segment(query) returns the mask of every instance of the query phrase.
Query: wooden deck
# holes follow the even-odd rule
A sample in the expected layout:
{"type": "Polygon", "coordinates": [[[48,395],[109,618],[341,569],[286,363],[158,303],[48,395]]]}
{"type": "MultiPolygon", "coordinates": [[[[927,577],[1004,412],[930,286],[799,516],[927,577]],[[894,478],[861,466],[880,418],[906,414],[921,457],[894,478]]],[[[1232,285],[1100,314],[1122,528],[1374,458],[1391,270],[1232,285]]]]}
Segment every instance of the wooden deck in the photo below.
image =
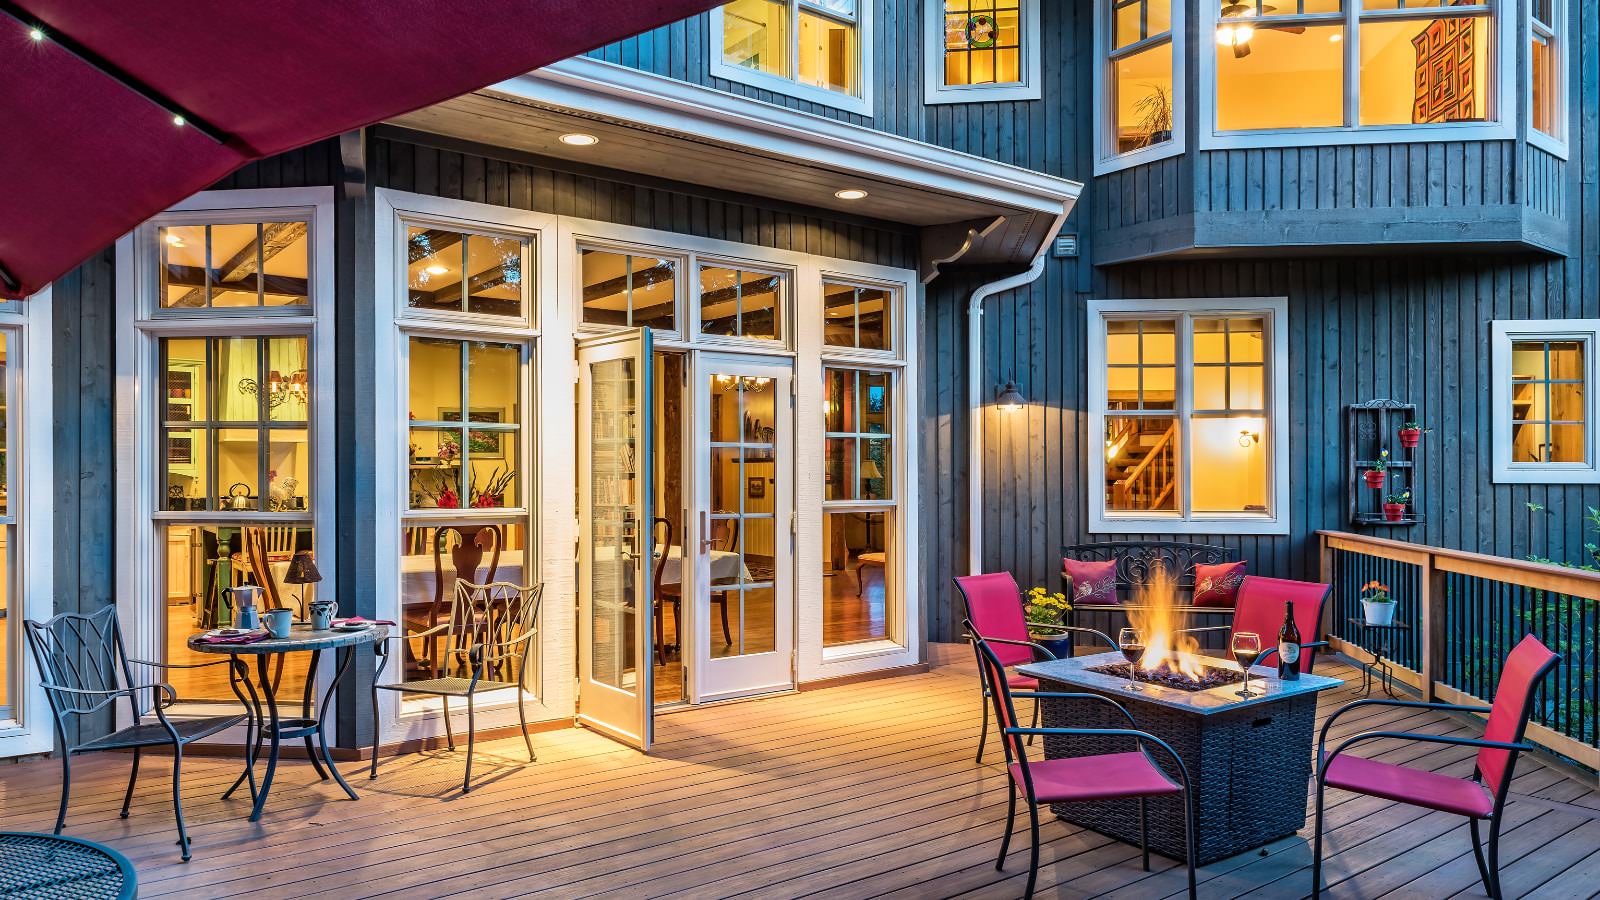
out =
{"type": "MultiPolygon", "coordinates": [[[[189,760],[185,782],[195,859],[183,865],[174,846],[166,765],[148,764],[130,820],[117,819],[128,757],[82,757],[67,833],[107,842],[132,857],[140,873],[140,897],[443,896],[659,897],[1015,897],[1022,891],[1027,841],[1016,842],[1004,874],[992,868],[1008,790],[994,747],[984,766],[974,766],[978,702],[970,669],[951,665],[922,674],[666,715],[658,719],[659,747],[646,757],[579,729],[535,734],[540,763],[526,766],[519,739],[480,746],[481,786],[465,799],[457,794],[461,759],[442,752],[391,759],[375,784],[345,763],[362,800],[343,801],[302,762],[283,766],[263,823],[249,824],[246,801],[215,799],[237,764],[212,757],[189,760]]],[[[1328,875],[1334,897],[1481,897],[1463,820],[1331,791],[1328,875]]],[[[1509,897],[1588,897],[1600,886],[1600,795],[1533,761],[1520,764],[1503,843],[1504,883],[1509,897]]],[[[1054,821],[1046,823],[1039,896],[1158,898],[1182,891],[1181,870],[1158,858],[1154,873],[1140,872],[1135,848],[1054,821]]],[[[1202,869],[1202,897],[1300,897],[1309,890],[1308,846],[1299,836],[1202,869]]],[[[52,823],[60,765],[42,760],[0,767],[0,829],[45,831],[52,823]]],[[[1388,759],[1457,775],[1470,772],[1470,754],[1458,747],[1374,746],[1388,759]]],[[[1431,714],[1391,711],[1350,718],[1342,733],[1383,726],[1469,734],[1470,728],[1431,714]]],[[[1351,698],[1349,687],[1325,697],[1329,708],[1351,698]]]]}

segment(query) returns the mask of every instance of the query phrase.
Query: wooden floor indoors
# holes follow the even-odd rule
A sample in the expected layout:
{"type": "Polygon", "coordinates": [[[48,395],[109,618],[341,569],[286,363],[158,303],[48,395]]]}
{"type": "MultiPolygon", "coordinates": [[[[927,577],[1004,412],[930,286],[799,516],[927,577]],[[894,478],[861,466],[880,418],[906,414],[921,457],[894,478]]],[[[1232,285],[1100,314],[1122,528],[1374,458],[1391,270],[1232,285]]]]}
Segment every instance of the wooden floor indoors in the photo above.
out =
{"type": "MultiPolygon", "coordinates": [[[[82,757],[67,833],[106,842],[131,856],[140,873],[140,897],[590,897],[1016,897],[1025,874],[1027,841],[1016,842],[1003,874],[992,867],[1008,790],[997,750],[975,766],[978,701],[969,662],[919,674],[661,716],[656,751],[645,757],[582,729],[536,734],[540,762],[527,766],[520,739],[480,746],[481,786],[466,798],[457,794],[461,758],[442,751],[389,759],[377,783],[344,764],[363,799],[343,801],[303,763],[285,763],[262,823],[249,824],[244,799],[221,802],[216,795],[237,771],[233,760],[196,757],[186,763],[185,791],[195,859],[183,865],[173,844],[166,765],[147,763],[130,820],[116,817],[129,758],[113,755],[82,757]]],[[[1327,871],[1332,897],[1481,897],[1464,825],[1456,818],[1333,791],[1327,871]]],[[[1504,882],[1509,897],[1589,897],[1600,885],[1600,793],[1527,760],[1519,767],[1503,842],[1504,882]]],[[[1175,897],[1182,887],[1181,870],[1161,859],[1151,874],[1140,871],[1135,848],[1052,820],[1045,825],[1040,897],[1175,897]]],[[[1203,869],[1201,897],[1299,898],[1309,890],[1306,832],[1203,869]]],[[[54,814],[59,765],[38,760],[0,767],[0,829],[47,830],[54,814]]],[[[1349,717],[1340,734],[1380,727],[1468,734],[1474,729],[1431,713],[1389,711],[1349,717]]],[[[1386,759],[1453,774],[1470,772],[1469,752],[1441,745],[1373,745],[1386,759]]],[[[1349,686],[1324,696],[1326,708],[1351,699],[1349,686]]],[[[1328,672],[1347,677],[1354,671],[1334,664],[1328,672]]]]}

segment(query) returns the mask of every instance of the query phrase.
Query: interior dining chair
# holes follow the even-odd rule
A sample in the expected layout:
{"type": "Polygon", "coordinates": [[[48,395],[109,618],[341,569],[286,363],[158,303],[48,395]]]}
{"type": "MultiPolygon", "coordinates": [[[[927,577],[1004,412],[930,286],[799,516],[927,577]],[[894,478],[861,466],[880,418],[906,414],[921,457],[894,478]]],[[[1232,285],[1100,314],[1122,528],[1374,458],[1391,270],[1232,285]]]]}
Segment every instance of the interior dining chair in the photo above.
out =
{"type": "Polygon", "coordinates": [[[1351,702],[1327,718],[1319,735],[1313,870],[1313,897],[1320,896],[1321,880],[1324,796],[1327,786],[1467,817],[1475,860],[1486,891],[1495,900],[1503,897],[1498,872],[1498,846],[1502,816],[1518,753],[1534,749],[1523,741],[1537,687],[1561,658],[1531,634],[1524,637],[1506,658],[1491,707],[1373,698],[1351,702]],[[1330,728],[1341,715],[1355,708],[1377,705],[1488,714],[1483,739],[1382,730],[1361,733],[1344,740],[1330,754],[1325,750],[1330,728]],[[1353,746],[1375,740],[1404,740],[1479,748],[1473,776],[1467,779],[1346,754],[1353,746]],[[1490,824],[1486,859],[1479,823],[1485,820],[1490,824]]]}
{"type": "MultiPolygon", "coordinates": [[[[1042,659],[1056,659],[1051,650],[1030,639],[1029,625],[1024,616],[1020,589],[1009,572],[954,577],[954,582],[965,603],[969,636],[989,641],[1005,669],[1042,659]]],[[[982,727],[976,760],[981,764],[985,748],[990,717],[989,694],[985,680],[980,676],[982,727]]],[[[1115,641],[1103,633],[1092,629],[1061,625],[1033,627],[1065,633],[1081,633],[1095,636],[1107,643],[1111,650],[1117,650],[1115,641]]],[[[1039,686],[1036,678],[1007,671],[1007,683],[1013,690],[1035,690],[1039,686]]],[[[1037,724],[1038,709],[1034,709],[1034,723],[1037,724]]]]}
{"type": "MultiPolygon", "coordinates": [[[[1188,897],[1196,898],[1196,823],[1187,767],[1173,749],[1158,737],[1139,730],[1132,713],[1111,698],[1097,693],[1015,691],[998,651],[1004,648],[982,637],[973,638],[986,691],[998,724],[1009,782],[1006,827],[995,866],[1002,871],[1013,831],[1018,794],[1026,800],[1030,817],[1031,840],[1029,877],[1023,897],[1032,898],[1037,878],[1040,840],[1039,806],[1075,802],[1138,799],[1140,815],[1142,868],[1149,871],[1147,798],[1182,794],[1185,812],[1188,897]],[[1109,705],[1127,720],[1129,728],[1018,727],[1014,704],[1015,697],[1029,697],[1037,704],[1044,699],[1081,700],[1109,705]],[[1022,737],[1038,735],[1070,737],[1129,738],[1129,751],[1030,761],[1022,737]],[[1148,748],[1157,748],[1172,760],[1179,778],[1175,781],[1153,759],[1148,748]]],[[[964,623],[971,634],[977,632],[970,619],[964,623]]]]}
{"type": "Polygon", "coordinates": [[[1242,632],[1256,633],[1267,647],[1255,665],[1277,665],[1269,661],[1279,653],[1276,638],[1283,624],[1285,603],[1293,603],[1295,624],[1302,637],[1299,669],[1306,674],[1313,672],[1316,650],[1330,646],[1321,636],[1324,610],[1332,585],[1260,576],[1245,576],[1238,590],[1232,624],[1181,629],[1181,633],[1196,633],[1225,630],[1229,632],[1230,646],[1233,633],[1242,632]],[[1308,634],[1312,640],[1303,640],[1308,634]]]}
{"type": "MultiPolygon", "coordinates": [[[[652,523],[652,557],[654,564],[652,574],[652,597],[654,601],[654,648],[657,665],[666,665],[664,623],[666,606],[670,603],[673,607],[674,639],[681,646],[682,641],[680,584],[668,586],[663,584],[663,576],[673,545],[674,529],[670,520],[663,517],[654,517],[652,523]]],[[[680,580],[681,584],[681,562],[680,558],[680,580]]]]}

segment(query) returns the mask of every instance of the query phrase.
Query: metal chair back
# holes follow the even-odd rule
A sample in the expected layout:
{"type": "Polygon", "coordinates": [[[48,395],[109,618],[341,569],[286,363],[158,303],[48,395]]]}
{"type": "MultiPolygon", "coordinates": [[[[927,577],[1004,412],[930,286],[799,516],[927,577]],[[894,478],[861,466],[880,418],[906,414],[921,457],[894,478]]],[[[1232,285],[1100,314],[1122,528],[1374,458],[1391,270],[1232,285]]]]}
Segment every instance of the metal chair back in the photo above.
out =
{"type": "MultiPolygon", "coordinates": [[[[956,577],[954,581],[965,603],[973,635],[980,638],[994,638],[1024,642],[1030,641],[1019,588],[1009,571],[956,577]]],[[[1003,644],[992,649],[1004,666],[1014,666],[1033,661],[1035,656],[1029,647],[1003,644]]]]}
{"type": "MultiPolygon", "coordinates": [[[[90,614],[61,613],[43,622],[25,620],[25,629],[30,647],[41,672],[49,701],[58,719],[95,712],[103,708],[114,699],[109,693],[134,684],[115,607],[107,607],[90,614]]],[[[136,723],[142,713],[137,696],[129,696],[130,710],[136,723]]]]}
{"type": "Polygon", "coordinates": [[[458,579],[451,608],[447,642],[447,670],[458,664],[465,663],[472,678],[478,678],[489,672],[504,673],[507,663],[516,660],[516,682],[523,684],[538,625],[543,585],[523,586],[508,582],[475,583],[458,579]]]}

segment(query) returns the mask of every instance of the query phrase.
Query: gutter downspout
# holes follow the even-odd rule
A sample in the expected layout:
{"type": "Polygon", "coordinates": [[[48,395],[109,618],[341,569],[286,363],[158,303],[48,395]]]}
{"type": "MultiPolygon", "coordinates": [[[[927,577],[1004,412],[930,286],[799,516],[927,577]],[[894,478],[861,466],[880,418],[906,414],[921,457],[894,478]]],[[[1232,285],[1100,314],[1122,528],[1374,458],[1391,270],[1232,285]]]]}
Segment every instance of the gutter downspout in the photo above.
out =
{"type": "Polygon", "coordinates": [[[983,508],[982,504],[984,440],[983,418],[982,355],[982,322],[984,302],[994,295],[1031,284],[1042,274],[1047,256],[1072,207],[1070,203],[1055,220],[1028,269],[1018,273],[980,286],[971,295],[968,306],[968,343],[969,481],[968,574],[981,574],[982,564],[983,508]]]}

